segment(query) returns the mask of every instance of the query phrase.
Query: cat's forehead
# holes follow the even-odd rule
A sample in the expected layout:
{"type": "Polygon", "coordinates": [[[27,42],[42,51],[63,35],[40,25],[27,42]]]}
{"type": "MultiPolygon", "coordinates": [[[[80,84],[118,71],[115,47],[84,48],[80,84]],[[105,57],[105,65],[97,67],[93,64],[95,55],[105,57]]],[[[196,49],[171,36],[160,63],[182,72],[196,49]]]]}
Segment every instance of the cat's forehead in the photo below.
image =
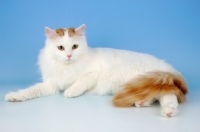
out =
{"type": "Polygon", "coordinates": [[[61,37],[66,36],[66,35],[70,37],[72,37],[76,35],[76,33],[75,28],[59,28],[55,30],[57,34],[61,37]]]}

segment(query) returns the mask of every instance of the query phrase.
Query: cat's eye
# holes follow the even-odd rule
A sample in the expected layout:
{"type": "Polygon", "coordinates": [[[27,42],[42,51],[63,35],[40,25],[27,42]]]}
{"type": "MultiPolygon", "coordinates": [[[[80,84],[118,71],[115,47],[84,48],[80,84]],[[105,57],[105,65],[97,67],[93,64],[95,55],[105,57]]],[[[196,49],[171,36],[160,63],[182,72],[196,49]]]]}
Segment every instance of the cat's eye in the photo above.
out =
{"type": "Polygon", "coordinates": [[[65,49],[62,45],[60,46],[57,47],[57,48],[62,51],[65,49]]]}
{"type": "Polygon", "coordinates": [[[78,47],[77,43],[76,45],[75,43],[72,47],[73,50],[77,49],[78,47]]]}

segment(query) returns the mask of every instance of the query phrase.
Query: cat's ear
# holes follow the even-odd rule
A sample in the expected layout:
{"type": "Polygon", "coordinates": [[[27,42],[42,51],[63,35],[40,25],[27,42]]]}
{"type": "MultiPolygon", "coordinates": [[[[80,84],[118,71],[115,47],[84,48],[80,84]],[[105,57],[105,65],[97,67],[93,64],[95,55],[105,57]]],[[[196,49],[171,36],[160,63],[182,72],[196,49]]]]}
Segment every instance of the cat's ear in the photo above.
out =
{"type": "Polygon", "coordinates": [[[80,35],[84,35],[85,31],[85,26],[86,28],[85,24],[82,24],[81,26],[75,29],[76,34],[80,35]]]}
{"type": "Polygon", "coordinates": [[[47,37],[52,38],[56,37],[57,35],[56,31],[49,28],[50,27],[45,27],[45,32],[47,37]]]}

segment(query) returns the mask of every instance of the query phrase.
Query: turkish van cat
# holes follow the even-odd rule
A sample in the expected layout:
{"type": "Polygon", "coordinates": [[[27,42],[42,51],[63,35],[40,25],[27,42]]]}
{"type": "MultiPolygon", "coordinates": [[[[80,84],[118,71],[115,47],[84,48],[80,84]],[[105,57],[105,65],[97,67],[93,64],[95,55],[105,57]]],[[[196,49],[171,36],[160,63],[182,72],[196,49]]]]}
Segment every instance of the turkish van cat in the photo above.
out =
{"type": "Polygon", "coordinates": [[[88,47],[85,35],[85,26],[84,24],[77,28],[62,28],[54,30],[47,27],[45,28],[46,36],[46,43],[39,56],[39,62],[38,62],[42,75],[42,82],[25,89],[15,92],[8,93],[5,97],[5,101],[23,101],[44,96],[52,95],[64,91],[64,96],[68,98],[80,96],[85,93],[88,93],[102,95],[114,94],[112,101],[113,105],[119,107],[129,107],[134,105],[137,107],[141,107],[150,106],[155,100],[159,100],[162,108],[161,111],[161,115],[165,117],[171,117],[175,115],[177,111],[178,103],[181,103],[185,101],[185,96],[188,90],[183,77],[179,72],[170,65],[163,61],[151,55],[129,51],[105,48],[92,48],[88,47]]]}

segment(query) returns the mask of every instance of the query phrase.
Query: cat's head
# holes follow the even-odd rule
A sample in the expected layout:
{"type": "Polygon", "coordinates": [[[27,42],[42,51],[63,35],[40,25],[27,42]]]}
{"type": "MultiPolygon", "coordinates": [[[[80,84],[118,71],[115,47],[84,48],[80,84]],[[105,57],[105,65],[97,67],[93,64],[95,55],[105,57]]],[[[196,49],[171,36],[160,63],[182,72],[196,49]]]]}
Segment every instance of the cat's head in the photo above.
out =
{"type": "Polygon", "coordinates": [[[54,30],[50,29],[49,27],[45,27],[46,36],[47,36],[46,42],[46,46],[45,47],[49,54],[56,59],[60,61],[62,61],[66,63],[70,63],[74,62],[79,59],[87,53],[87,44],[86,39],[84,34],[85,28],[85,24],[84,24],[77,28],[61,28],[54,30]]]}

